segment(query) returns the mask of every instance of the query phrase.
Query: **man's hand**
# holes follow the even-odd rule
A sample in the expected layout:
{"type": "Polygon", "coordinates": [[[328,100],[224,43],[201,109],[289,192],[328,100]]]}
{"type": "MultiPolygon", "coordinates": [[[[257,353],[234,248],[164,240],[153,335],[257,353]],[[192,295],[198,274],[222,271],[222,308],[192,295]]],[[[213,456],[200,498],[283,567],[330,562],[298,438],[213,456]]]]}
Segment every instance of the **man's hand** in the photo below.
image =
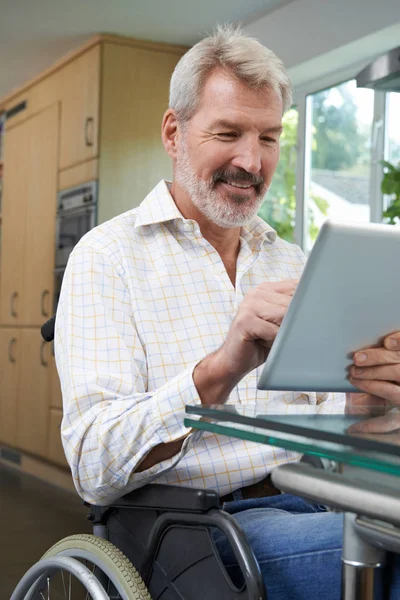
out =
{"type": "Polygon", "coordinates": [[[226,401],[231,391],[244,376],[265,361],[288,307],[298,282],[297,280],[285,280],[280,282],[261,284],[248,293],[239,307],[237,314],[231,326],[225,341],[217,351],[207,357],[196,366],[193,376],[195,385],[204,404],[222,403],[226,401]]]}
{"type": "Polygon", "coordinates": [[[351,414],[369,415],[374,418],[355,424],[349,429],[349,433],[375,433],[392,431],[400,427],[400,413],[394,412],[387,412],[392,408],[400,408],[400,331],[387,336],[383,341],[383,346],[379,347],[366,349],[355,353],[353,357],[354,363],[350,369],[349,378],[351,383],[364,393],[347,393],[346,413],[351,414]]]}
{"type": "Polygon", "coordinates": [[[263,283],[249,292],[241,304],[224,343],[218,351],[221,360],[223,360],[229,373],[234,376],[240,373],[242,377],[265,361],[288,307],[297,285],[297,280],[286,280],[276,283],[263,283]]]}

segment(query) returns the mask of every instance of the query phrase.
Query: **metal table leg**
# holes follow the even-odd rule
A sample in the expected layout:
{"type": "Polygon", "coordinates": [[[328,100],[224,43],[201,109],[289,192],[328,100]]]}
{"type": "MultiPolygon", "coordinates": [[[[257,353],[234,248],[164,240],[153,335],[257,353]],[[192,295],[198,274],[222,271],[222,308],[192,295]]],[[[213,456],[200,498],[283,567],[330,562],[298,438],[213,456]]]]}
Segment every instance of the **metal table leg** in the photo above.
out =
{"type": "Polygon", "coordinates": [[[374,576],[374,569],[383,565],[385,557],[385,552],[382,548],[378,548],[374,546],[368,541],[361,537],[356,526],[357,514],[346,512],[344,515],[344,525],[342,559],[342,592],[341,596],[342,600],[373,600],[374,576]]]}

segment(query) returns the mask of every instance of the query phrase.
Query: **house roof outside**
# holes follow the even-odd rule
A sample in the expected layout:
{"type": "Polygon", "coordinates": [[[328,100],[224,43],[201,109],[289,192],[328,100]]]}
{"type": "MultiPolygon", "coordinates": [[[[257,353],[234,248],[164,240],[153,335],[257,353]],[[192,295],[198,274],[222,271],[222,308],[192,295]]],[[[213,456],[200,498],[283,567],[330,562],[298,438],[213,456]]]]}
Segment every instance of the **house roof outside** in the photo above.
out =
{"type": "Polygon", "coordinates": [[[312,169],[311,174],[312,181],[340,197],[353,204],[369,204],[369,177],[365,176],[348,174],[347,172],[326,170],[327,169],[312,169]]]}

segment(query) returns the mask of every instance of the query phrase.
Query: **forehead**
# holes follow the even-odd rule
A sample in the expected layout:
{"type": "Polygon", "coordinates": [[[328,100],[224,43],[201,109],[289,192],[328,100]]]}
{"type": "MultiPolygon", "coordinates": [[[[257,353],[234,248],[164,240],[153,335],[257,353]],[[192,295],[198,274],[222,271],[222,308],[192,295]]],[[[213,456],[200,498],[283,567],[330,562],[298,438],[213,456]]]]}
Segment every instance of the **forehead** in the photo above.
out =
{"type": "Polygon", "coordinates": [[[211,122],[223,118],[232,118],[242,120],[250,119],[265,122],[265,126],[279,125],[282,119],[283,107],[281,97],[273,90],[266,87],[258,89],[251,89],[244,83],[222,70],[214,70],[207,78],[202,89],[200,103],[193,119],[211,122]]]}

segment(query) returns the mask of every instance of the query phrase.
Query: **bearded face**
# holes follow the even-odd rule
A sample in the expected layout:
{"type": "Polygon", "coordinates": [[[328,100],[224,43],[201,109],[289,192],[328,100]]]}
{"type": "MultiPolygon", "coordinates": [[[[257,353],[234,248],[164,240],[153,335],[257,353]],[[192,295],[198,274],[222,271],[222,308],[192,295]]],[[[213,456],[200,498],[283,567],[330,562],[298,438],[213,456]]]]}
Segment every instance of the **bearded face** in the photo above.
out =
{"type": "Polygon", "coordinates": [[[186,142],[179,149],[176,166],[176,179],[188,195],[195,206],[207,219],[223,228],[231,228],[240,227],[251,221],[258,211],[268,190],[267,186],[262,176],[249,173],[240,168],[221,167],[216,169],[207,180],[197,177],[189,155],[186,142]]]}
{"type": "Polygon", "coordinates": [[[270,185],[279,157],[279,139],[282,128],[282,101],[274,91],[266,89],[258,90],[249,89],[245,84],[217,70],[209,76],[203,88],[199,107],[189,121],[180,125],[180,134],[176,152],[174,178],[185,192],[190,202],[210,221],[224,228],[240,227],[250,221],[257,213],[270,185]]]}

